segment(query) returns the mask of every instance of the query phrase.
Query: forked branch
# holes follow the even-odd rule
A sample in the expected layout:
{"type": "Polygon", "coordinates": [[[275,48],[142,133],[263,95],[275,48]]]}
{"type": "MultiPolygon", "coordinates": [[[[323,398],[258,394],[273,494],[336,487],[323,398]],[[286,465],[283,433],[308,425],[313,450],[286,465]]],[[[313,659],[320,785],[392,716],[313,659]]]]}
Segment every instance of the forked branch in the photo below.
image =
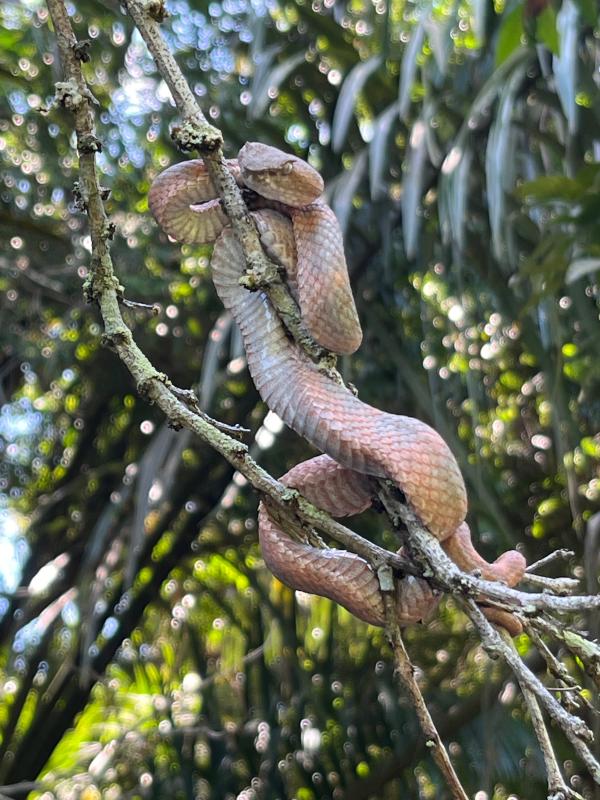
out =
{"type": "MultiPolygon", "coordinates": [[[[139,348],[121,314],[122,288],[115,275],[110,254],[111,225],[106,215],[94,157],[102,146],[95,134],[93,100],[81,69],[81,49],[76,40],[63,0],[47,0],[56,34],[66,81],[57,85],[57,100],[74,114],[80,165],[80,195],[90,221],[92,245],[92,270],[84,288],[87,299],[98,303],[105,327],[105,338],[129,370],[140,392],[159,407],[173,426],[190,429],[227,459],[293,526],[313,526],[368,561],[378,575],[393,570],[424,576],[436,587],[459,597],[491,657],[501,656],[511,667],[521,683],[549,773],[549,798],[570,797],[553,754],[539,705],[560,725],[595,781],[600,785],[600,767],[589,750],[590,732],[582,719],[565,710],[481,613],[475,599],[532,620],[542,619],[541,614],[563,614],[600,607],[600,597],[561,596],[547,591],[535,594],[523,592],[461,572],[406,505],[398,501],[389,487],[380,484],[379,494],[393,523],[403,529],[413,561],[379,548],[338,523],[273,478],[250,458],[246,446],[233,438],[190,404],[162,373],[157,370],[139,348]]],[[[264,253],[238,187],[226,167],[222,152],[222,134],[206,119],[162,37],[157,19],[162,16],[160,0],[124,0],[181,112],[183,123],[173,134],[181,149],[198,151],[207,162],[224,207],[242,247],[254,283],[264,288],[299,345],[311,356],[331,368],[331,358],[304,331],[297,306],[264,253]]],[[[427,709],[393,615],[393,600],[387,595],[388,618],[387,632],[394,650],[397,671],[412,700],[426,738],[454,796],[463,800],[467,796],[454,772],[447,753],[427,709]]],[[[571,592],[573,585],[566,581],[559,590],[571,592]]],[[[553,587],[543,579],[541,583],[546,590],[553,587]]]]}

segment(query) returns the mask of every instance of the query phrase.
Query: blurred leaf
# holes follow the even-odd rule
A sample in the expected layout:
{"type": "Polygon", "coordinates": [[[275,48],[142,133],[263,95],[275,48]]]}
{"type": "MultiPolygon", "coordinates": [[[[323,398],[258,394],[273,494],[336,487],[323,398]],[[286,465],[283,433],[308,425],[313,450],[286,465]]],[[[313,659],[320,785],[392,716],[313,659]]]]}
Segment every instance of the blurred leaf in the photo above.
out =
{"type": "Polygon", "coordinates": [[[424,120],[420,117],[412,128],[407,159],[407,171],[404,178],[401,202],[405,251],[408,258],[414,258],[416,254],[418,239],[421,223],[421,200],[427,156],[426,126],[424,120]]]}
{"type": "Polygon", "coordinates": [[[512,71],[522,64],[527,64],[532,58],[532,51],[528,48],[522,47],[511,54],[488,78],[472,103],[468,113],[465,118],[455,142],[459,145],[474,130],[481,124],[481,117],[490,113],[491,107],[512,71]]]}
{"type": "Polygon", "coordinates": [[[467,206],[469,179],[471,174],[472,152],[470,148],[463,150],[455,146],[449,153],[442,166],[440,182],[440,222],[443,238],[446,243],[454,241],[460,251],[464,248],[465,240],[465,227],[467,219],[467,206]]]}
{"type": "Polygon", "coordinates": [[[595,162],[590,164],[587,164],[576,173],[576,180],[583,189],[593,189],[600,190],[600,186],[598,186],[600,175],[600,163],[595,162]]]}
{"type": "Polygon", "coordinates": [[[596,0],[576,0],[576,3],[587,25],[595,25],[597,21],[598,8],[596,0]]]}
{"type": "Polygon", "coordinates": [[[579,210],[570,217],[567,221],[576,220],[582,231],[589,226],[592,230],[590,231],[594,241],[600,244],[600,231],[598,225],[598,220],[600,216],[600,195],[585,197],[579,210]]]}
{"type": "Polygon", "coordinates": [[[217,382],[217,373],[226,338],[230,332],[233,322],[229,313],[225,312],[219,316],[210,333],[204,353],[199,384],[199,397],[200,407],[205,411],[209,411],[217,382]]]}
{"type": "Polygon", "coordinates": [[[347,230],[352,210],[354,198],[363,179],[367,164],[367,158],[368,152],[365,148],[355,159],[351,168],[345,171],[336,183],[333,198],[332,207],[337,217],[343,233],[345,234],[347,230]]]}
{"type": "Polygon", "coordinates": [[[399,105],[399,115],[401,119],[405,120],[409,112],[411,101],[411,95],[418,65],[418,57],[421,52],[425,32],[424,17],[423,11],[417,24],[413,29],[409,42],[403,53],[400,69],[400,79],[398,99],[399,105]]]}
{"type": "Polygon", "coordinates": [[[600,258],[580,258],[571,262],[568,267],[565,277],[566,284],[571,284],[583,277],[587,276],[600,270],[600,258]]]}
{"type": "MultiPolygon", "coordinates": [[[[270,70],[265,70],[261,77],[253,84],[252,95],[252,100],[248,108],[248,112],[251,119],[257,119],[263,115],[272,99],[272,94],[280,89],[281,84],[286,80],[297,67],[305,61],[305,53],[302,51],[286,58],[270,70]]],[[[273,52],[271,49],[265,57],[268,61],[272,56],[273,52]]]]}
{"type": "Polygon", "coordinates": [[[514,51],[521,47],[524,34],[523,19],[523,7],[520,3],[507,14],[504,14],[496,45],[495,62],[497,66],[501,65],[514,51]]]}
{"type": "Polygon", "coordinates": [[[502,261],[506,245],[504,234],[506,193],[513,188],[517,167],[515,159],[511,157],[514,142],[513,115],[517,94],[525,75],[526,67],[523,63],[515,68],[501,93],[498,109],[488,137],[486,152],[486,182],[493,250],[497,259],[502,261]]]}
{"type": "Polygon", "coordinates": [[[451,31],[456,23],[455,3],[451,11],[448,15],[441,15],[433,12],[424,16],[425,27],[436,65],[441,76],[445,76],[448,68],[448,54],[452,45],[451,31]]]}
{"type": "Polygon", "coordinates": [[[560,175],[546,175],[527,182],[518,187],[517,194],[522,198],[530,202],[545,203],[560,200],[566,202],[570,202],[578,199],[582,192],[582,188],[577,180],[560,175]]]}
{"type": "Polygon", "coordinates": [[[548,49],[555,55],[559,55],[560,49],[559,35],[557,29],[557,17],[555,9],[552,5],[548,5],[536,19],[536,32],[538,40],[545,44],[548,49]]]}
{"type": "Polygon", "coordinates": [[[541,297],[547,296],[557,289],[563,282],[569,261],[569,255],[572,245],[570,237],[561,231],[547,232],[529,258],[525,260],[521,266],[521,270],[524,274],[541,279],[541,283],[536,285],[534,295],[530,300],[528,308],[534,307],[541,297]]]}
{"type": "Polygon", "coordinates": [[[555,55],[553,60],[556,88],[568,125],[569,134],[573,135],[577,129],[578,110],[576,102],[578,75],[578,68],[577,57],[579,33],[579,11],[574,0],[564,0],[557,17],[557,28],[560,44],[560,55],[555,55]]]}
{"type": "Polygon", "coordinates": [[[486,37],[486,28],[489,4],[486,0],[473,0],[472,4],[474,23],[474,30],[478,43],[480,46],[484,44],[486,37]]]}
{"type": "Polygon", "coordinates": [[[369,145],[369,169],[370,191],[372,200],[377,200],[385,194],[387,184],[384,178],[384,172],[388,161],[389,147],[388,140],[394,125],[398,119],[398,103],[393,103],[375,120],[373,137],[369,145]]]}
{"type": "Polygon", "coordinates": [[[366,61],[358,63],[348,74],[344,81],[336,105],[332,125],[332,147],[335,152],[340,152],[345,144],[349,125],[352,118],[356,102],[359,95],[368,79],[382,64],[382,56],[375,56],[366,61]]]}
{"type": "Polygon", "coordinates": [[[128,589],[133,581],[137,568],[146,532],[146,520],[148,513],[156,500],[151,497],[151,491],[156,481],[160,498],[163,491],[168,492],[174,479],[174,475],[179,465],[178,459],[169,462],[169,456],[172,448],[179,452],[179,442],[177,432],[164,423],[154,435],[139,464],[136,482],[134,511],[129,538],[129,547],[125,569],[125,585],[128,589]]]}
{"type": "Polygon", "coordinates": [[[436,117],[439,111],[439,106],[437,102],[429,97],[423,102],[423,117],[425,124],[428,155],[433,166],[439,167],[444,159],[444,153],[438,142],[436,131],[437,130],[436,117]]]}

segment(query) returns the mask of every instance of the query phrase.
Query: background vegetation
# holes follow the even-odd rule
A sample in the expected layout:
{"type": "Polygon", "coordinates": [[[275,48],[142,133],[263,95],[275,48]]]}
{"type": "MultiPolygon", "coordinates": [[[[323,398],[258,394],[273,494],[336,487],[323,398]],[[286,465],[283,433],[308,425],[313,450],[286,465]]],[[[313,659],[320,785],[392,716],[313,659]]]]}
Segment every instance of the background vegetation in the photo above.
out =
{"type": "MultiPolygon", "coordinates": [[[[68,114],[51,103],[59,68],[45,5],[29,0],[0,8],[0,318],[0,782],[11,797],[76,798],[320,799],[443,798],[445,789],[423,746],[411,707],[394,686],[385,637],[325,600],[296,596],[267,574],[256,541],[256,498],[221,459],[184,432],[175,432],[140,398],[115,356],[101,345],[98,311],[82,302],[81,285],[89,264],[87,224],[72,198],[77,169],[68,114]]],[[[594,0],[499,2],[254,2],[177,2],[169,3],[168,38],[191,84],[235,153],[244,141],[257,139],[296,151],[321,170],[342,225],[365,338],[361,351],[342,367],[367,403],[423,418],[441,431],[460,460],[470,495],[470,521],[487,556],[518,543],[531,562],[560,546],[575,549],[587,592],[597,592],[600,493],[599,310],[600,227],[600,25],[594,0]]],[[[175,246],[159,233],[147,211],[146,195],[153,176],[180,157],[169,142],[174,110],[140,38],[116,4],[83,0],[68,7],[79,36],[92,41],[87,77],[99,102],[101,165],[117,232],[113,251],[128,298],[162,306],[157,316],[132,308],[128,317],[144,350],[179,386],[198,385],[204,407],[215,416],[253,429],[255,455],[275,476],[309,455],[308,446],[268,416],[247,375],[238,338],[223,314],[210,282],[207,249],[175,246]]],[[[514,684],[500,666],[485,659],[462,615],[447,602],[431,625],[411,629],[406,637],[429,703],[464,783],[477,800],[546,797],[543,765],[514,684]]],[[[589,780],[562,739],[556,741],[573,787],[592,798],[589,780]]],[[[373,513],[356,521],[356,529],[394,548],[394,539],[373,513]]],[[[598,620],[581,619],[582,627],[597,631],[598,620]]],[[[521,636],[518,648],[526,659],[530,643],[521,636]]]]}

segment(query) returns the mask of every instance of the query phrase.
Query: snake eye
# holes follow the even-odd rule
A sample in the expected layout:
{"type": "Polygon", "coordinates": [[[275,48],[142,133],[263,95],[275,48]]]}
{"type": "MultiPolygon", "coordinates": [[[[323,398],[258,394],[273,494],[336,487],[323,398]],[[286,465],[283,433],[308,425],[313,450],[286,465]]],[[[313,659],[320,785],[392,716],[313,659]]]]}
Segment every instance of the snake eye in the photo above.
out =
{"type": "Polygon", "coordinates": [[[293,169],[293,165],[292,162],[286,162],[283,166],[281,170],[282,173],[287,175],[291,173],[293,169]]]}

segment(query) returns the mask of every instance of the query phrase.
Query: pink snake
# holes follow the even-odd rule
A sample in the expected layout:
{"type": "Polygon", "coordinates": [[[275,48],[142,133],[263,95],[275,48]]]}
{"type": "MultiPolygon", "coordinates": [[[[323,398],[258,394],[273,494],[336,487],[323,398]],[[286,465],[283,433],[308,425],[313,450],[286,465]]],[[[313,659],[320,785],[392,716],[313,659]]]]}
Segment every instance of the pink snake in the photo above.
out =
{"type": "MultiPolygon", "coordinates": [[[[325,454],[296,465],[280,481],[299,490],[307,499],[337,518],[362,512],[373,503],[369,476],[392,479],[453,561],[465,572],[476,570],[485,578],[513,586],[523,578],[526,560],[516,551],[508,551],[490,564],[475,551],[466,521],[467,501],[463,479],[455,458],[440,435],[418,419],[386,413],[365,404],[344,387],[335,383],[293,342],[263,292],[250,293],[239,284],[247,266],[203,161],[192,160],[169,167],[154,181],[149,194],[149,206],[160,227],[175,240],[188,243],[215,243],[211,263],[216,292],[241,329],[250,373],[263,400],[285,423],[325,454]]],[[[267,255],[285,269],[287,284],[299,304],[304,325],[319,345],[338,353],[353,353],[361,343],[362,334],[349,282],[340,229],[332,210],[320,199],[324,186],[321,176],[304,161],[261,143],[246,143],[236,160],[226,162],[239,185],[254,192],[253,215],[267,255]]],[[[329,597],[367,623],[384,625],[384,610],[378,579],[365,560],[344,550],[318,548],[295,541],[278,526],[261,503],[259,510],[259,536],[264,560],[273,574],[293,589],[329,597]]],[[[399,622],[404,625],[428,618],[438,601],[426,580],[405,576],[396,581],[399,622]]],[[[504,611],[484,606],[487,617],[515,635],[521,631],[520,622],[504,611]]]]}

